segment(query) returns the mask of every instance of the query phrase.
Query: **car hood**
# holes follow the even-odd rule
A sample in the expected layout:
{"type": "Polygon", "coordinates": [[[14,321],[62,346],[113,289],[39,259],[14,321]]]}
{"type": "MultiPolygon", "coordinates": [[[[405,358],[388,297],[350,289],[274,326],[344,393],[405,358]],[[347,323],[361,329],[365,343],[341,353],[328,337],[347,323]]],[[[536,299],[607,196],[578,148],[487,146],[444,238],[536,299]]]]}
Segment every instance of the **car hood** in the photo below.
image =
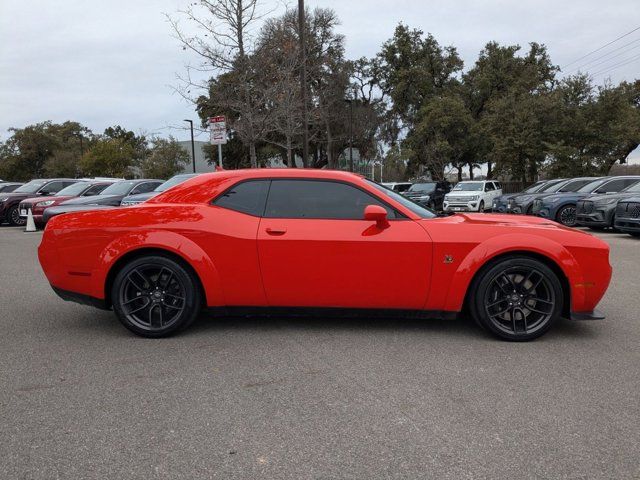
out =
{"type": "Polygon", "coordinates": [[[42,202],[54,200],[57,203],[74,198],[76,198],[72,196],[44,196],[40,197],[30,197],[22,200],[22,203],[27,203],[34,204],[42,202]]]}
{"type": "Polygon", "coordinates": [[[453,190],[449,192],[445,195],[456,196],[471,196],[480,195],[484,192],[480,191],[453,191],[453,190]]]}
{"type": "Polygon", "coordinates": [[[94,195],[96,196],[74,198],[66,201],[61,204],[63,205],[105,205],[119,203],[123,196],[117,195],[94,195]]]}
{"type": "Polygon", "coordinates": [[[575,201],[583,198],[589,196],[588,193],[566,192],[568,193],[554,194],[544,197],[543,202],[546,203],[554,203],[558,201],[575,201]]]}
{"type": "Polygon", "coordinates": [[[532,201],[532,200],[544,198],[548,196],[555,195],[552,193],[534,193],[530,194],[516,194],[515,196],[511,197],[511,199],[518,203],[519,202],[523,202],[532,201]]]}
{"type": "Polygon", "coordinates": [[[602,201],[608,199],[614,199],[618,200],[640,195],[637,193],[619,192],[621,193],[610,194],[606,195],[591,195],[586,199],[593,202],[597,202],[602,201]]]}

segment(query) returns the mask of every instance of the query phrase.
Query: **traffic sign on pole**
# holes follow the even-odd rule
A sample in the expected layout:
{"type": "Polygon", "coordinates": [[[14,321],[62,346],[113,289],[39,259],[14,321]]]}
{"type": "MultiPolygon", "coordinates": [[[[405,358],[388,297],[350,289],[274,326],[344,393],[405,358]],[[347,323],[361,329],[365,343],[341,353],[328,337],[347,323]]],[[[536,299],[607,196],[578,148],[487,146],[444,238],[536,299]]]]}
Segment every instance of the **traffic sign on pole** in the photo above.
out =
{"type": "Polygon", "coordinates": [[[209,117],[209,122],[211,130],[210,143],[213,145],[221,145],[227,143],[226,120],[224,116],[209,117]]]}

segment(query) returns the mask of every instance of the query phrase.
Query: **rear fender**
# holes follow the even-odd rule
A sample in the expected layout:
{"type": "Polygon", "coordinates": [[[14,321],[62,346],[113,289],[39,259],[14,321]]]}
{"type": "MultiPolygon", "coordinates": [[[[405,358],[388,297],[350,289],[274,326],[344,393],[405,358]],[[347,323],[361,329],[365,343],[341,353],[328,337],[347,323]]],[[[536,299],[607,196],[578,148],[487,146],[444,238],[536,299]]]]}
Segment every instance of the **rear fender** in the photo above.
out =
{"type": "Polygon", "coordinates": [[[193,241],[178,233],[163,230],[140,233],[129,233],[116,238],[105,247],[97,260],[96,267],[91,276],[92,280],[92,296],[102,299],[106,296],[104,290],[108,273],[116,262],[125,255],[137,250],[151,248],[167,251],[180,257],[188,263],[195,271],[203,286],[208,306],[218,306],[224,304],[219,274],[209,256],[193,241]]]}
{"type": "Polygon", "coordinates": [[[562,271],[569,281],[572,305],[581,305],[584,301],[584,289],[573,287],[583,281],[583,274],[576,259],[567,249],[557,242],[543,237],[524,234],[510,234],[491,238],[475,247],[463,260],[456,271],[451,282],[444,309],[446,311],[461,311],[463,306],[466,294],[471,282],[478,271],[492,259],[504,254],[512,253],[533,253],[547,258],[555,263],[562,271]]]}

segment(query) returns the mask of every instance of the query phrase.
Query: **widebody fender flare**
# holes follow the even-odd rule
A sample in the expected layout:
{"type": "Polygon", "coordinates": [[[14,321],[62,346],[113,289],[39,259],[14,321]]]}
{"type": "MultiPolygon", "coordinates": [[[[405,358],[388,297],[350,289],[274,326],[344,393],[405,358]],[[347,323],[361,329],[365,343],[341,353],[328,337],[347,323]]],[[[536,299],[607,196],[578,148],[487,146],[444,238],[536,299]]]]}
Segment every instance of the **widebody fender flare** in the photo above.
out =
{"type": "Polygon", "coordinates": [[[561,244],[553,240],[544,237],[526,234],[510,234],[493,237],[479,244],[470,251],[458,267],[452,279],[446,300],[444,310],[449,311],[458,311],[462,309],[466,294],[473,278],[480,269],[494,258],[509,253],[535,254],[545,257],[556,264],[569,280],[572,304],[580,304],[583,300],[584,290],[574,288],[574,284],[582,282],[583,273],[575,257],[561,244]]]}
{"type": "Polygon", "coordinates": [[[218,306],[224,304],[219,273],[210,258],[202,248],[195,242],[178,233],[165,230],[134,232],[121,235],[110,242],[102,251],[97,260],[96,267],[92,275],[94,285],[92,289],[96,298],[104,298],[105,283],[110,270],[122,257],[138,250],[149,249],[164,250],[180,257],[190,265],[198,276],[203,286],[208,306],[218,306]]]}

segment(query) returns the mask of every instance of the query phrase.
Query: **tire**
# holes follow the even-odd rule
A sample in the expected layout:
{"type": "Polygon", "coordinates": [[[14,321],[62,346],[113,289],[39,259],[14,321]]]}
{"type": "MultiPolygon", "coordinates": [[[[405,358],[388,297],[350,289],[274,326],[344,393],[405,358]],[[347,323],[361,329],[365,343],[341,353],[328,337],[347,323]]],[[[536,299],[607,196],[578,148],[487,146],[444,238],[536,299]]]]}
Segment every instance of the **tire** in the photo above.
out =
{"type": "Polygon", "coordinates": [[[196,276],[186,267],[171,258],[160,255],[139,257],[126,264],[116,275],[111,291],[111,299],[114,311],[121,323],[129,330],[141,336],[152,338],[166,337],[187,327],[193,322],[200,312],[202,300],[200,285],[196,276]]]}
{"type": "Polygon", "coordinates": [[[560,208],[556,215],[556,221],[561,224],[570,227],[575,227],[577,224],[576,209],[576,205],[569,204],[564,206],[560,208]]]}
{"type": "Polygon", "coordinates": [[[478,207],[478,212],[483,213],[484,213],[484,202],[482,199],[478,207]]]}
{"type": "Polygon", "coordinates": [[[470,286],[468,304],[471,315],[478,324],[499,338],[511,341],[528,341],[539,337],[546,333],[558,319],[562,311],[564,297],[561,283],[556,274],[542,262],[528,257],[518,256],[508,256],[489,264],[480,271],[470,286]]]}
{"type": "Polygon", "coordinates": [[[12,226],[22,226],[26,225],[26,220],[19,216],[18,205],[14,205],[8,210],[7,215],[7,219],[8,223],[12,226]]]}

